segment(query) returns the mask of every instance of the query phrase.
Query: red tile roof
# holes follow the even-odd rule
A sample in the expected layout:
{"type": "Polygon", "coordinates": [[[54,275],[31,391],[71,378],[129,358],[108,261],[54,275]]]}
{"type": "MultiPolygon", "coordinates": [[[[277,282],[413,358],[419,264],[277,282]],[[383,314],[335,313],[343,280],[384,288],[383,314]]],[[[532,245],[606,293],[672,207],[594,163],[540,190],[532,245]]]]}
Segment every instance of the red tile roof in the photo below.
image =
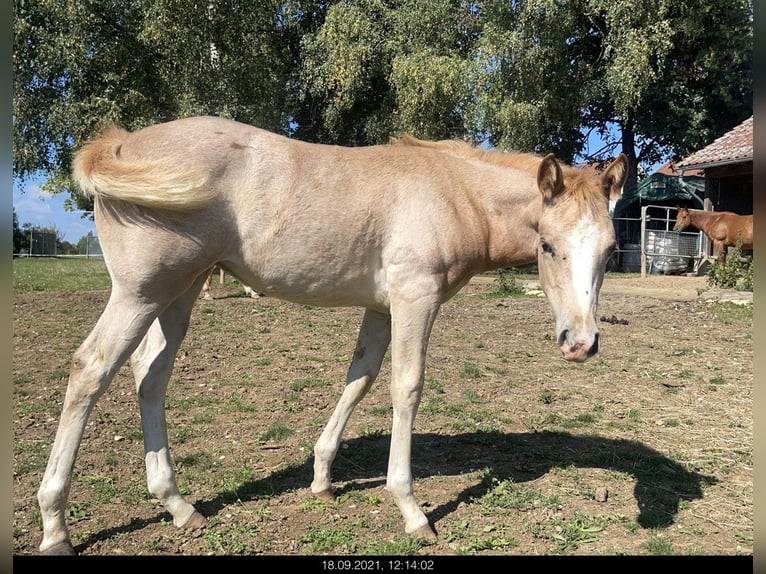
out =
{"type": "Polygon", "coordinates": [[[678,163],[675,168],[680,171],[688,171],[694,169],[703,169],[707,167],[752,161],[753,157],[753,115],[739,125],[699,151],[693,153],[678,163]]]}
{"type": "MultiPolygon", "coordinates": [[[[677,165],[669,161],[659,168],[655,173],[660,173],[667,176],[678,176],[678,169],[677,165]]],[[[688,169],[683,175],[688,177],[693,176],[704,177],[702,170],[694,169],[688,169]]]]}

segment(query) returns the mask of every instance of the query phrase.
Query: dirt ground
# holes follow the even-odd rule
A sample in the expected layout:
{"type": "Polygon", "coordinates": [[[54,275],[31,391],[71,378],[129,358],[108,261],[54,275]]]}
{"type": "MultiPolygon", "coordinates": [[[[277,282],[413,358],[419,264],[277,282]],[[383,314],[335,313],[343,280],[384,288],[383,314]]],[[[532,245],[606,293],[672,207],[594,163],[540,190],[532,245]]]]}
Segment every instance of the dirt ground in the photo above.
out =
{"type": "MultiPolygon", "coordinates": [[[[544,297],[492,297],[493,278],[477,278],[442,309],[431,338],[423,398],[414,431],[412,461],[416,496],[440,536],[435,544],[411,547],[410,554],[753,555],[753,384],[751,320],[719,301],[743,295],[708,290],[704,278],[671,276],[607,277],[599,306],[602,353],[581,366],[564,362],[554,344],[552,314],[544,297]]],[[[355,341],[361,310],[300,307],[269,298],[246,298],[237,284],[212,285],[213,301],[199,301],[177,360],[167,397],[168,428],[180,487],[210,523],[196,534],[175,528],[168,513],[146,492],[140,423],[131,372],[125,365],[91,414],[77,462],[67,514],[75,548],[81,555],[275,555],[399,553],[406,543],[400,514],[384,487],[391,415],[389,395],[390,355],[373,389],[353,414],[332,472],[338,503],[317,504],[310,493],[314,443],[336,404],[355,341]]],[[[14,294],[14,555],[36,554],[42,526],[35,496],[57,425],[72,354],[94,324],[109,295],[107,291],[14,294]]]]}

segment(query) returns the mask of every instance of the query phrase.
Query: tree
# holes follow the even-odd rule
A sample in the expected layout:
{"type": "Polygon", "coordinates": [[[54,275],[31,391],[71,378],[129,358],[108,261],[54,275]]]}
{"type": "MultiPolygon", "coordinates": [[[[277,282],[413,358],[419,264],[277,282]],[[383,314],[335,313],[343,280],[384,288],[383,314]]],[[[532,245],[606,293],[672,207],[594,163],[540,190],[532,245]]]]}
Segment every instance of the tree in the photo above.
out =
{"type": "Polygon", "coordinates": [[[92,205],[77,194],[68,175],[73,150],[104,125],[114,122],[130,130],[184,116],[212,114],[233,118],[277,131],[286,129],[285,108],[287,78],[292,68],[292,53],[283,46],[282,24],[278,18],[286,3],[269,0],[235,0],[202,3],[207,9],[197,9],[200,3],[187,0],[90,0],[86,2],[61,2],[53,0],[14,0],[14,88],[13,175],[21,182],[40,172],[48,177],[43,189],[52,193],[66,190],[72,193],[72,208],[90,210],[92,205]]]}
{"type": "Polygon", "coordinates": [[[301,81],[300,102],[305,108],[298,122],[297,135],[303,139],[360,145],[385,142],[396,132],[407,132],[423,138],[436,139],[467,135],[471,130],[464,113],[471,97],[470,77],[473,66],[471,51],[479,32],[479,21],[473,3],[433,0],[404,0],[400,2],[387,2],[383,0],[361,0],[351,3],[338,3],[329,7],[323,26],[303,38],[299,73],[301,81]]]}
{"type": "Polygon", "coordinates": [[[285,0],[194,0],[94,0],[71,2],[15,0],[14,47],[14,176],[21,180],[38,173],[47,175],[46,191],[72,191],[72,207],[90,209],[67,177],[73,151],[103,123],[116,122],[129,129],[188,115],[209,114],[229,117],[310,141],[355,145],[379,143],[402,131],[430,139],[462,137],[517,151],[553,152],[569,163],[579,154],[590,160],[605,160],[623,151],[630,158],[632,182],[636,181],[639,163],[651,164],[683,155],[706,144],[752,114],[752,2],[748,0],[476,0],[285,0]],[[601,150],[585,150],[588,130],[600,133],[607,145],[601,150]]]}
{"type": "Polygon", "coordinates": [[[27,236],[19,225],[18,216],[14,206],[13,211],[13,253],[16,254],[29,247],[29,240],[27,236]]]}
{"type": "Polygon", "coordinates": [[[631,161],[631,180],[635,183],[638,163],[654,164],[663,159],[679,157],[712,141],[752,114],[752,3],[746,0],[729,0],[713,3],[702,0],[579,0],[568,2],[533,0],[511,3],[491,0],[481,5],[486,19],[478,54],[484,74],[479,106],[479,122],[490,135],[490,140],[498,146],[554,152],[568,160],[583,149],[583,130],[596,130],[608,144],[603,149],[584,154],[588,160],[603,159],[624,151],[631,161]]]}

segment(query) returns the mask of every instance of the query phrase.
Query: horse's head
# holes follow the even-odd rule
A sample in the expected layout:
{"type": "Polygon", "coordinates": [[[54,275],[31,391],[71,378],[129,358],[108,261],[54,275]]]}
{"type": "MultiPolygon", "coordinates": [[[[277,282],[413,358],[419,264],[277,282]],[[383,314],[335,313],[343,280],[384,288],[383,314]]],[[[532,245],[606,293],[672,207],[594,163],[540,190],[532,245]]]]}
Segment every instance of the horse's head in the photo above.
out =
{"type": "Polygon", "coordinates": [[[688,227],[691,223],[691,216],[688,208],[678,206],[677,211],[677,215],[676,222],[673,229],[674,231],[678,232],[682,231],[688,227]]]}
{"type": "Polygon", "coordinates": [[[599,349],[599,336],[596,320],[598,298],[607,262],[615,248],[614,226],[609,215],[609,200],[620,197],[628,169],[627,157],[621,154],[598,178],[570,167],[563,170],[551,153],[544,158],[538,169],[538,186],[542,194],[543,205],[539,226],[538,263],[541,285],[551,305],[556,323],[557,341],[566,360],[581,362],[596,354],[599,349]]]}

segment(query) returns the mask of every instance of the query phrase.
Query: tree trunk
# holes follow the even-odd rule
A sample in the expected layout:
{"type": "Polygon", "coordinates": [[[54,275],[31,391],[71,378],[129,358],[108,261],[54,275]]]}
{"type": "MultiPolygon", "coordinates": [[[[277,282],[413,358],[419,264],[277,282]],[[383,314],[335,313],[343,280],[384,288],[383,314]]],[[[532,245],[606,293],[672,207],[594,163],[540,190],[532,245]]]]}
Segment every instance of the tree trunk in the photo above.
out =
{"type": "Polygon", "coordinates": [[[635,147],[635,138],[633,113],[629,112],[627,118],[622,118],[620,124],[622,135],[622,152],[627,156],[629,163],[628,175],[625,184],[625,189],[630,189],[636,186],[638,180],[637,161],[635,147]]]}

